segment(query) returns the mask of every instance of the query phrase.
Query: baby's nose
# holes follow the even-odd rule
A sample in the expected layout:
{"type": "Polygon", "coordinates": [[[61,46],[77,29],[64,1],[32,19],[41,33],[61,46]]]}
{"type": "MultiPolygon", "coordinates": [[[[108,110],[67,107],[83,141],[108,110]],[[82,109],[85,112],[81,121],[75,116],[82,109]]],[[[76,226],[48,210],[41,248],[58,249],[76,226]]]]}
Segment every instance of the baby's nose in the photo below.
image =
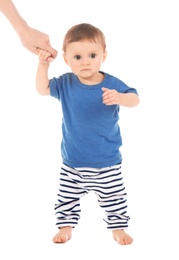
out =
{"type": "Polygon", "coordinates": [[[85,65],[89,64],[90,62],[89,57],[84,58],[86,57],[84,57],[82,61],[82,64],[85,65]]]}

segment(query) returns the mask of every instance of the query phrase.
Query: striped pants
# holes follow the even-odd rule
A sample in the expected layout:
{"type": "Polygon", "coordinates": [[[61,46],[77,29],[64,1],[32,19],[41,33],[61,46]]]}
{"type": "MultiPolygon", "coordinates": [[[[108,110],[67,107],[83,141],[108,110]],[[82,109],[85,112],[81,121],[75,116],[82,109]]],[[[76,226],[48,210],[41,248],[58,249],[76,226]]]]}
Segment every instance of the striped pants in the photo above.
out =
{"type": "Polygon", "coordinates": [[[78,223],[80,216],[81,209],[80,208],[80,198],[86,194],[91,191],[95,192],[98,200],[99,206],[104,209],[105,213],[104,221],[105,221],[108,229],[123,229],[128,227],[128,220],[131,219],[127,215],[127,203],[125,188],[121,171],[121,163],[110,167],[100,168],[72,168],[64,164],[62,164],[60,175],[60,180],[58,196],[58,201],[55,205],[55,212],[57,221],[55,225],[59,228],[63,226],[70,226],[75,227],[78,223]]]}

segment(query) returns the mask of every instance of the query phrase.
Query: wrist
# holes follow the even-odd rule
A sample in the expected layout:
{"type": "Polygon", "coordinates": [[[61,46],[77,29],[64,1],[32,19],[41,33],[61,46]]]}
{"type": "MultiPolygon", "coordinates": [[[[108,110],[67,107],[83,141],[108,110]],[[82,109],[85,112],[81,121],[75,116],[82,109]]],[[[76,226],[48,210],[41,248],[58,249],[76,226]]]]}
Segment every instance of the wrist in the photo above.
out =
{"type": "Polygon", "coordinates": [[[16,22],[16,24],[14,28],[17,33],[18,34],[20,38],[24,37],[24,33],[25,35],[29,29],[29,27],[26,21],[21,18],[16,22]]]}
{"type": "Polygon", "coordinates": [[[43,60],[39,60],[39,66],[44,67],[42,68],[48,69],[50,64],[48,61],[43,60]]]}
{"type": "Polygon", "coordinates": [[[118,92],[118,105],[120,105],[121,97],[121,93],[118,92]]]}

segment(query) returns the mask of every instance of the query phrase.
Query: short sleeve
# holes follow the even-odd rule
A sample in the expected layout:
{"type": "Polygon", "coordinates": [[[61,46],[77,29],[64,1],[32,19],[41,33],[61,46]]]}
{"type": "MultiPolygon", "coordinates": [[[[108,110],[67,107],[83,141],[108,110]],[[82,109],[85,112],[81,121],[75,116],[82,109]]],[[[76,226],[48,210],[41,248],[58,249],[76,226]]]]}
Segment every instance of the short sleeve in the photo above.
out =
{"type": "Polygon", "coordinates": [[[53,77],[55,78],[50,79],[49,86],[50,90],[50,94],[51,96],[56,98],[60,100],[60,94],[61,90],[60,83],[60,78],[57,78],[53,77]]]}

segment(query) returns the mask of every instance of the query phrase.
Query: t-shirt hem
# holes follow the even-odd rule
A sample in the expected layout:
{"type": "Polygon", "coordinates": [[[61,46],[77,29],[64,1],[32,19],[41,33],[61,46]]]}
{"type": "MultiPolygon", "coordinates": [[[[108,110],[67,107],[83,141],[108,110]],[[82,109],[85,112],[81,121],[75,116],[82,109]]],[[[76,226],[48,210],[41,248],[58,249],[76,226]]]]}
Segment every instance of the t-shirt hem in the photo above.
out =
{"type": "Polygon", "coordinates": [[[94,163],[93,161],[93,163],[89,163],[73,162],[67,160],[63,160],[63,163],[69,166],[70,167],[74,167],[72,168],[79,167],[85,167],[96,168],[100,168],[109,167],[120,163],[123,161],[119,158],[116,159],[111,161],[99,162],[94,163]]]}

